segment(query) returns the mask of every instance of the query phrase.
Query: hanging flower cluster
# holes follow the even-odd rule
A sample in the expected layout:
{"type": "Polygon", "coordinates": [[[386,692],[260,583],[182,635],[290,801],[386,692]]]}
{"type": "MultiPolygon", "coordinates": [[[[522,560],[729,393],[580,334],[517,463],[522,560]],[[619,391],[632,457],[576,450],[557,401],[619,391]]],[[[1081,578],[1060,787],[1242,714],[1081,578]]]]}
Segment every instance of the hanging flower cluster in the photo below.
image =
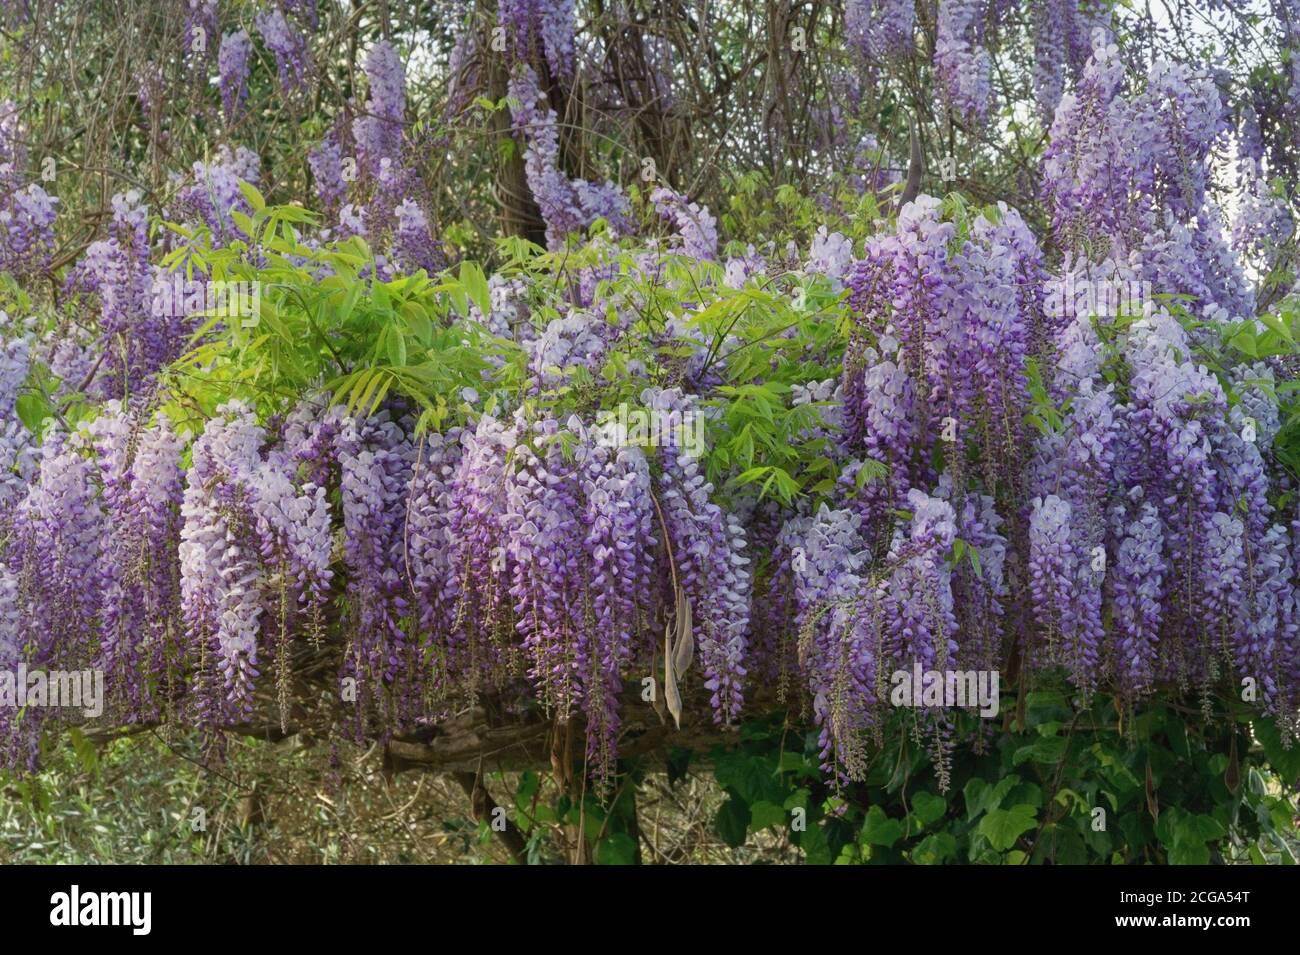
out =
{"type": "Polygon", "coordinates": [[[18,277],[38,275],[47,269],[54,244],[55,207],[59,199],[49,195],[38,183],[28,181],[26,173],[27,152],[23,144],[24,133],[16,104],[0,99],[0,272],[8,272],[18,277]]]}
{"type": "Polygon", "coordinates": [[[546,97],[539,87],[537,76],[530,66],[519,66],[508,85],[514,129],[524,142],[525,171],[529,188],[546,224],[548,246],[560,247],[568,233],[585,229],[598,219],[604,219],[616,235],[627,232],[628,200],[611,181],[602,185],[566,176],[561,168],[559,128],[555,111],[546,104],[546,97]]]}
{"type": "Polygon", "coordinates": [[[249,60],[252,50],[251,38],[245,29],[238,29],[222,36],[218,54],[219,77],[223,107],[228,121],[233,120],[243,105],[248,95],[249,60]]]}
{"type": "MultiPolygon", "coordinates": [[[[178,718],[210,730],[251,720],[271,685],[286,725],[299,667],[325,661],[358,736],[415,732],[471,703],[541,711],[561,724],[583,725],[588,769],[605,779],[614,771],[627,721],[627,682],[651,676],[673,723],[703,718],[733,728],[769,680],[817,723],[827,776],[859,781],[896,705],[889,690],[898,670],[996,669],[1030,683],[1064,674],[1082,699],[1106,691],[1129,709],[1165,687],[1209,697],[1227,681],[1254,681],[1260,706],[1294,735],[1300,692],[1299,524],[1279,460],[1287,361],[1204,359],[1224,320],[1254,313],[1253,295],[1232,249],[1212,225],[1213,148],[1230,130],[1212,77],[1159,61],[1134,85],[1104,30],[1083,48],[1084,5],[1051,1],[1036,13],[1037,42],[1071,73],[1037,77],[1038,108],[1055,116],[1043,176],[1062,262],[1054,263],[1016,210],[919,196],[861,244],[823,225],[805,257],[771,243],[726,256],[710,211],[666,186],[648,197],[674,236],[617,260],[615,241],[592,242],[589,260],[551,285],[507,271],[461,312],[517,348],[517,364],[492,356],[482,389],[460,388],[437,428],[408,399],[386,398],[362,416],[313,393],[267,417],[238,400],[219,405],[193,438],[156,413],[154,387],[192,329],[184,310],[158,311],[147,210],[137,192],[115,195],[106,237],[90,244],[62,287],[88,328],[54,341],[5,316],[0,331],[0,666],[100,666],[108,677],[111,716],[130,722],[178,718]],[[763,282],[766,294],[843,292],[843,336],[794,358],[819,369],[768,392],[802,413],[797,439],[819,444],[828,478],[784,505],[764,496],[689,438],[729,427],[721,397],[769,372],[742,364],[739,331],[706,332],[712,302],[763,282]],[[97,404],[69,427],[52,411],[38,436],[16,419],[29,381],[46,367],[58,380],[56,400],[79,392],[97,404]],[[1060,286],[1140,283],[1194,300],[1197,321],[1153,296],[1115,309],[1079,306],[1060,286]],[[601,421],[612,379],[657,425],[648,448],[612,435],[601,421]],[[665,317],[626,274],[653,279],[679,309],[665,317]],[[652,320],[642,352],[622,348],[652,320]]],[[[444,267],[404,136],[407,82],[396,48],[380,40],[365,57],[366,100],[352,123],[340,118],[308,160],[330,222],[325,239],[365,236],[377,255],[363,282],[444,267]]],[[[511,116],[551,248],[603,218],[616,238],[631,233],[627,200],[617,187],[568,177],[549,82],[573,71],[572,5],[501,2],[497,13],[512,45],[511,116]]],[[[991,111],[989,40],[1007,5],[950,1],[935,8],[939,93],[953,111],[974,120],[991,111]]],[[[53,200],[25,181],[15,114],[0,106],[0,268],[30,276],[52,244],[53,200]]],[[[174,183],[176,216],[231,245],[261,163],[251,150],[226,146],[174,183]]],[[[913,46],[916,5],[856,2],[845,10],[858,51],[879,64],[913,46]]],[[[301,81],[306,48],[287,18],[315,20],[313,3],[268,7],[255,20],[287,86],[301,81]]],[[[224,110],[233,121],[247,96],[249,34],[225,35],[217,59],[224,110]]],[[[966,715],[922,700],[909,724],[929,737],[941,782],[966,715]]],[[[1276,209],[1237,230],[1237,249],[1262,254],[1292,227],[1276,209]]],[[[36,724],[0,716],[7,758],[29,758],[36,724]]],[[[1268,205],[1259,155],[1242,172],[1251,211],[1268,205]]],[[[800,346],[792,328],[769,337],[800,346]]]]}
{"type": "Polygon", "coordinates": [[[341,116],[327,134],[307,154],[317,194],[332,225],[326,234],[337,241],[354,235],[364,238],[375,252],[378,270],[386,279],[423,269],[432,274],[446,266],[446,258],[421,201],[426,188],[408,153],[405,137],[406,85],[405,67],[397,50],[388,40],[379,40],[367,54],[364,65],[368,94],[360,113],[348,124],[341,116]]]}
{"type": "Polygon", "coordinates": [[[978,37],[982,30],[981,16],[985,5],[981,0],[940,0],[938,7],[937,36],[935,46],[935,70],[950,108],[977,119],[983,118],[989,111],[991,95],[991,60],[988,52],[979,45],[978,37]]]}
{"type": "Polygon", "coordinates": [[[498,0],[497,13],[499,27],[505,31],[513,58],[524,60],[534,51],[541,52],[553,77],[566,77],[572,74],[574,67],[575,0],[498,0]]]}
{"type": "Polygon", "coordinates": [[[1221,309],[1235,317],[1254,314],[1253,292],[1238,269],[1217,225],[1218,218],[1207,197],[1211,153],[1231,129],[1213,76],[1183,64],[1158,59],[1150,68],[1144,82],[1127,91],[1126,70],[1118,50],[1103,29],[1094,31],[1092,53],[1075,88],[1060,100],[1043,166],[1044,190],[1052,205],[1057,239],[1065,249],[1123,260],[1135,254],[1142,279],[1150,281],[1157,292],[1174,290],[1194,297],[1200,306],[1221,309]]]}
{"type": "Polygon", "coordinates": [[[845,25],[846,35],[857,51],[869,61],[877,62],[908,53],[914,48],[916,4],[905,0],[850,0],[845,5],[845,25]]]}
{"type": "Polygon", "coordinates": [[[275,57],[281,88],[287,91],[301,86],[305,80],[307,64],[307,54],[304,37],[291,25],[278,5],[258,12],[255,17],[255,26],[267,48],[275,57]]]}
{"type": "Polygon", "coordinates": [[[204,307],[176,281],[181,277],[150,264],[151,250],[148,235],[148,212],[137,190],[115,195],[110,202],[113,212],[109,238],[92,243],[68,275],[65,288],[98,303],[99,341],[91,350],[100,357],[79,384],[97,396],[133,398],[143,389],[156,372],[178,357],[192,324],[188,316],[204,307]]]}
{"type": "Polygon", "coordinates": [[[194,444],[180,512],[183,521],[179,546],[181,603],[191,657],[205,662],[195,673],[194,697],[200,718],[215,724],[251,714],[253,685],[265,657],[290,653],[289,636],[317,626],[332,571],[332,526],[325,488],[300,475],[300,455],[285,447],[263,451],[268,437],[247,407],[235,403],[222,408],[194,444]]]}
{"type": "Polygon", "coordinates": [[[718,237],[715,219],[706,208],[697,203],[689,202],[687,198],[667,187],[659,187],[651,195],[651,200],[661,217],[673,223],[681,240],[683,253],[693,258],[712,261],[717,258],[718,237]]]}

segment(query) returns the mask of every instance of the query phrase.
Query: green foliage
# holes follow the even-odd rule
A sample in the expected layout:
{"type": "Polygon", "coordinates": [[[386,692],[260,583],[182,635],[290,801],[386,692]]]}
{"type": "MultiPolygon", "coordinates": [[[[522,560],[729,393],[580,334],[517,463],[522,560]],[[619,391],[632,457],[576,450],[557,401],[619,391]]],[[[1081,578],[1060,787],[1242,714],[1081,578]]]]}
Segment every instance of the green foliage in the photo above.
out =
{"type": "Polygon", "coordinates": [[[493,357],[503,365],[497,381],[507,384],[521,357],[513,345],[490,335],[473,316],[484,314],[488,306],[487,280],[474,263],[463,263],[457,274],[432,277],[422,272],[385,281],[379,278],[373,253],[359,236],[319,249],[301,244],[295,225],[309,219],[309,214],[293,206],[267,207],[249,186],[246,192],[255,209],[253,216],[236,218],[247,239],[214,250],[205,233],[190,233],[176,225],[189,244],[171,255],[165,264],[188,278],[200,273],[215,281],[250,283],[245,288],[257,288],[257,312],[247,316],[210,315],[193,335],[193,346],[163,379],[174,399],[168,408],[174,419],[198,424],[225,401],[242,398],[265,415],[280,412],[305,395],[326,389],[352,412],[371,413],[389,396],[405,398],[421,411],[420,428],[440,429],[463,408],[465,389],[482,388],[493,357]]]}
{"type": "MultiPolygon", "coordinates": [[[[529,369],[517,344],[491,334],[481,321],[491,310],[489,280],[472,261],[435,277],[422,273],[382,281],[372,252],[359,236],[318,248],[302,243],[297,230],[311,215],[296,206],[267,206],[254,188],[244,191],[254,213],[235,219],[245,239],[214,249],[206,232],[169,225],[187,240],[164,264],[188,279],[197,275],[258,289],[256,313],[245,316],[209,315],[192,337],[192,346],[162,379],[169,416],[196,433],[220,404],[236,398],[249,403],[264,417],[280,413],[304,396],[324,391],[352,411],[371,413],[389,398],[402,398],[420,411],[419,428],[439,430],[514,399],[563,420],[575,412],[592,421],[601,412],[640,408],[640,393],[647,383],[670,388],[687,374],[719,381],[702,408],[707,421],[703,466],[715,486],[781,500],[830,495],[838,476],[822,426],[821,403],[794,404],[794,386],[836,376],[843,345],[844,295],[824,279],[785,274],[753,276],[743,289],[728,289],[716,264],[666,255],[650,270],[636,253],[599,237],[558,254],[546,252],[520,238],[500,241],[500,280],[518,282],[537,330],[568,312],[580,269],[597,266],[607,276],[595,286],[592,310],[620,328],[601,367],[529,369]]],[[[40,396],[52,390],[33,389],[22,410],[34,423],[51,412],[40,396]]],[[[881,477],[867,468],[861,478],[881,477]]]]}
{"type": "Polygon", "coordinates": [[[883,733],[884,746],[874,748],[865,781],[829,788],[820,774],[816,733],[801,733],[777,717],[745,725],[737,749],[713,753],[716,778],[729,797],[716,814],[715,829],[728,845],[737,846],[768,829],[800,848],[807,863],[887,863],[1076,864],[1252,862],[1294,864],[1298,838],[1295,781],[1300,775],[1300,748],[1285,749],[1272,722],[1227,713],[1211,727],[1188,722],[1181,708],[1162,701],[1121,716],[1110,699],[1097,697],[1087,709],[1074,710],[1063,692],[1044,687],[1025,693],[1022,729],[1014,718],[990,736],[984,753],[954,752],[949,787],[941,793],[932,765],[929,740],[917,745],[908,727],[912,713],[897,713],[883,733]],[[794,809],[802,809],[808,826],[802,833],[794,823],[794,809]]]}
{"type": "MultiPolygon", "coordinates": [[[[779,249],[791,240],[804,249],[820,226],[847,236],[858,250],[865,237],[885,228],[893,210],[888,200],[902,191],[902,182],[884,189],[880,195],[845,182],[843,174],[833,174],[827,184],[829,202],[819,202],[788,184],[776,185],[768,173],[755,169],[737,176],[726,206],[719,209],[724,234],[766,239],[779,249]]],[[[888,168],[892,163],[882,150],[876,149],[859,156],[862,162],[888,168]]],[[[851,170],[853,175],[873,175],[878,169],[868,168],[851,170]]],[[[744,254],[746,246],[736,241],[731,248],[737,254],[744,254]]]]}

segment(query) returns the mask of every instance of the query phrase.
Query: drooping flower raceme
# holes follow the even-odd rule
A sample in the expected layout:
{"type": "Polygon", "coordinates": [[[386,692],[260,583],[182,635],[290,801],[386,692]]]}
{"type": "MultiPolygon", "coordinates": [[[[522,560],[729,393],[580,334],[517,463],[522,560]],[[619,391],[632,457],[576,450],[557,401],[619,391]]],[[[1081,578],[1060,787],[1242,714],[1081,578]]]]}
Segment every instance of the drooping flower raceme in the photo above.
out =
{"type": "Polygon", "coordinates": [[[659,418],[661,430],[671,438],[657,453],[661,470],[658,495],[677,578],[693,607],[698,646],[716,721],[728,724],[737,718],[743,698],[751,581],[743,528],[734,515],[726,512],[709,498],[712,490],[690,449],[681,443],[679,432],[699,410],[692,398],[674,390],[648,390],[641,395],[643,405],[659,418]]]}
{"type": "Polygon", "coordinates": [[[226,33],[222,38],[218,54],[218,64],[222,101],[227,121],[233,120],[243,106],[248,94],[249,60],[252,49],[251,39],[244,29],[226,33]]]}
{"type": "Polygon", "coordinates": [[[703,260],[716,260],[718,240],[715,219],[706,208],[697,203],[691,202],[684,196],[667,187],[659,187],[649,197],[663,218],[673,223],[681,240],[683,252],[688,256],[703,260]]]}
{"type": "Polygon", "coordinates": [[[615,235],[628,231],[627,217],[628,200],[613,182],[600,184],[569,178],[560,170],[560,145],[557,116],[554,110],[545,105],[545,94],[539,89],[537,77],[530,67],[524,66],[516,71],[509,84],[512,115],[515,129],[525,143],[525,171],[529,188],[546,224],[548,245],[559,248],[568,233],[585,229],[597,219],[605,219],[615,235]]]}
{"type": "Polygon", "coordinates": [[[880,62],[888,58],[906,55],[914,46],[915,4],[906,0],[848,0],[845,5],[845,27],[847,36],[857,52],[870,61],[880,62]]]}
{"type": "Polygon", "coordinates": [[[260,644],[259,636],[264,608],[261,596],[261,548],[257,530],[253,487],[265,434],[247,407],[234,403],[223,406],[194,443],[181,510],[183,524],[179,549],[182,611],[190,643],[191,659],[214,661],[194,674],[194,697],[200,724],[214,726],[251,713],[253,682],[259,673],[260,644]]]}
{"type": "Polygon", "coordinates": [[[406,101],[405,74],[401,59],[396,50],[387,40],[380,40],[372,49],[366,58],[365,71],[369,87],[369,94],[365,104],[365,113],[353,122],[353,134],[361,160],[372,175],[378,175],[381,160],[386,159],[395,164],[400,163],[402,156],[403,125],[406,101]]]}
{"type": "Polygon", "coordinates": [[[988,53],[978,43],[979,20],[985,5],[981,0],[939,0],[935,52],[935,68],[942,89],[951,109],[980,119],[989,111],[991,94],[991,61],[988,53]]]}
{"type": "Polygon", "coordinates": [[[366,421],[346,420],[335,441],[340,465],[345,562],[348,572],[348,592],[351,610],[350,645],[345,660],[349,674],[358,681],[358,699],[390,705],[389,718],[401,721],[412,703],[413,682],[419,671],[411,665],[414,646],[401,622],[410,607],[403,569],[403,528],[415,451],[401,426],[385,413],[366,421]],[[392,699],[383,699],[383,687],[393,685],[392,699]]]}
{"type": "Polygon", "coordinates": [[[541,48],[552,77],[568,77],[574,72],[575,0],[498,0],[497,8],[498,24],[505,32],[512,56],[525,62],[531,50],[541,48]]]}
{"type": "Polygon", "coordinates": [[[306,77],[306,45],[304,39],[286,19],[281,9],[277,6],[256,13],[254,23],[266,46],[275,57],[281,88],[287,91],[302,85],[306,77]]]}
{"type": "Polygon", "coordinates": [[[347,193],[342,154],[337,131],[332,129],[322,141],[311,149],[308,154],[308,161],[318,195],[326,212],[332,214],[337,210],[347,193]]]}
{"type": "Polygon", "coordinates": [[[0,326],[0,520],[21,498],[36,467],[37,448],[30,434],[17,415],[17,399],[28,375],[31,347],[25,336],[17,335],[9,337],[12,330],[8,322],[0,326]]]}
{"type": "Polygon", "coordinates": [[[99,663],[122,698],[127,721],[158,717],[161,703],[154,694],[168,677],[167,647],[179,643],[180,591],[179,545],[182,491],[181,449],[184,438],[176,434],[165,420],[140,421],[117,402],[109,402],[89,427],[100,476],[107,531],[96,583],[102,593],[99,614],[99,663]]]}

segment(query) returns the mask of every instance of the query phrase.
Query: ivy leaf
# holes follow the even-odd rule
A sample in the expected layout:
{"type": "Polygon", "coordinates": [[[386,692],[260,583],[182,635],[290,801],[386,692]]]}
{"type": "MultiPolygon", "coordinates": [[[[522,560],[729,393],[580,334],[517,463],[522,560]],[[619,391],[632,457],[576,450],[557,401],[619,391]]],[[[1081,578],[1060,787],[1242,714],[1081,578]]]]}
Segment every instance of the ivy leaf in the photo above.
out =
{"type": "Polygon", "coordinates": [[[1197,813],[1188,813],[1179,818],[1175,832],[1175,843],[1203,843],[1216,841],[1226,835],[1226,831],[1222,825],[1210,815],[1197,813]]]}
{"type": "Polygon", "coordinates": [[[1067,742],[1066,738],[1055,736],[1046,736],[1018,749],[1013,756],[1013,765],[1018,766],[1028,761],[1051,766],[1059,763],[1066,750],[1067,742]]]}
{"type": "Polygon", "coordinates": [[[1176,865],[1208,865],[1212,858],[1209,850],[1204,844],[1193,844],[1179,843],[1169,850],[1168,863],[1176,865]]]}
{"type": "Polygon", "coordinates": [[[921,823],[923,827],[931,825],[943,817],[946,812],[946,801],[943,797],[923,791],[916,794],[912,802],[912,809],[913,813],[921,823]]]}
{"type": "Polygon", "coordinates": [[[825,865],[830,864],[834,861],[826,834],[820,826],[812,826],[805,831],[797,834],[798,838],[797,843],[805,855],[806,863],[812,865],[825,865]]]}
{"type": "Polygon", "coordinates": [[[1002,801],[1020,780],[1018,776],[1006,775],[994,786],[989,786],[985,780],[978,778],[970,779],[963,792],[967,807],[968,820],[973,820],[979,815],[999,807],[1002,801]]]}
{"type": "Polygon", "coordinates": [[[1006,851],[1011,849],[1022,834],[1035,827],[1037,823],[1034,806],[1020,804],[1007,809],[992,809],[981,821],[977,831],[988,839],[993,848],[999,851],[1006,851]]]}
{"type": "Polygon", "coordinates": [[[912,853],[912,861],[919,864],[930,865],[939,864],[955,857],[957,849],[956,838],[947,832],[939,832],[929,836],[918,845],[912,853]]]}
{"type": "Polygon", "coordinates": [[[891,848],[903,835],[903,826],[898,819],[888,817],[882,808],[878,805],[872,805],[867,812],[862,831],[863,840],[866,844],[891,848]]]}

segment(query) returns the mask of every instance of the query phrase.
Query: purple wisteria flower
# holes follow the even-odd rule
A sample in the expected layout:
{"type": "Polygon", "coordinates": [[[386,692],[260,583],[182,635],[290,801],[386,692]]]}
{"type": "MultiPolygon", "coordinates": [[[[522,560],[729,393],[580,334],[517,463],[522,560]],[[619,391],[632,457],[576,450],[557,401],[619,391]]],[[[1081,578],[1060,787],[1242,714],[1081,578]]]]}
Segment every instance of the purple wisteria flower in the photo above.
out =
{"type": "Polygon", "coordinates": [[[683,195],[667,187],[659,187],[652,192],[650,198],[661,217],[673,223],[681,242],[684,254],[694,258],[711,261],[717,258],[718,237],[715,219],[706,208],[697,203],[691,202],[683,195]]]}
{"type": "Polygon", "coordinates": [[[224,244],[243,234],[236,229],[230,215],[232,209],[247,214],[252,211],[239,186],[241,180],[256,185],[260,180],[260,160],[256,153],[244,146],[239,146],[232,150],[224,144],[210,162],[196,161],[191,168],[191,180],[180,189],[177,199],[180,210],[211,229],[214,242],[224,244]]]}
{"type": "MultiPolygon", "coordinates": [[[[674,437],[657,451],[660,466],[659,499],[680,583],[695,611],[696,639],[716,722],[729,724],[737,718],[743,698],[751,583],[744,531],[737,518],[709,499],[713,486],[706,481],[696,457],[674,437]]],[[[700,413],[693,398],[673,389],[647,389],[641,396],[642,405],[658,416],[663,432],[676,437],[692,416],[700,413]]]]}
{"type": "Polygon", "coordinates": [[[243,105],[248,94],[249,60],[252,49],[251,38],[243,28],[222,35],[218,56],[219,77],[223,106],[227,121],[233,120],[243,105]]]}
{"type": "Polygon", "coordinates": [[[845,7],[845,29],[847,38],[857,52],[870,61],[877,62],[907,55],[915,46],[915,3],[904,0],[847,0],[845,7]]]}
{"type": "Polygon", "coordinates": [[[403,130],[406,97],[404,68],[398,52],[388,41],[380,40],[366,57],[365,70],[369,88],[369,94],[365,104],[365,113],[354,120],[352,130],[361,161],[372,175],[378,175],[381,162],[386,159],[395,165],[401,163],[403,130]]]}
{"type": "Polygon", "coordinates": [[[275,57],[281,88],[286,92],[302,85],[306,79],[307,55],[305,40],[288,22],[279,7],[272,7],[258,12],[254,19],[255,28],[261,36],[266,47],[275,57]]]}
{"type": "Polygon", "coordinates": [[[55,206],[59,200],[51,196],[39,185],[32,183],[0,197],[0,270],[23,276],[39,274],[47,269],[54,246],[55,206]]]}
{"type": "Polygon", "coordinates": [[[337,131],[332,129],[322,141],[308,152],[308,161],[316,189],[326,214],[333,214],[338,211],[348,191],[344,176],[343,155],[337,131]]]}
{"type": "Polygon", "coordinates": [[[554,110],[545,105],[545,96],[538,87],[537,75],[527,65],[517,70],[510,82],[509,89],[514,127],[525,143],[525,171],[529,188],[546,224],[548,246],[561,248],[567,234],[585,229],[598,219],[604,219],[615,236],[629,231],[627,197],[610,181],[602,185],[568,177],[560,169],[560,144],[557,117],[554,110]]]}
{"type": "Polygon", "coordinates": [[[555,77],[567,77],[572,75],[574,67],[575,0],[498,0],[497,11],[498,24],[505,31],[513,59],[525,61],[533,50],[543,53],[551,75],[555,77]]]}
{"type": "Polygon", "coordinates": [[[977,37],[980,27],[979,21],[984,5],[980,0],[939,0],[937,17],[937,34],[934,56],[935,68],[941,88],[950,107],[956,111],[977,118],[983,118],[988,112],[992,95],[990,78],[991,62],[988,52],[979,45],[977,37]]]}

